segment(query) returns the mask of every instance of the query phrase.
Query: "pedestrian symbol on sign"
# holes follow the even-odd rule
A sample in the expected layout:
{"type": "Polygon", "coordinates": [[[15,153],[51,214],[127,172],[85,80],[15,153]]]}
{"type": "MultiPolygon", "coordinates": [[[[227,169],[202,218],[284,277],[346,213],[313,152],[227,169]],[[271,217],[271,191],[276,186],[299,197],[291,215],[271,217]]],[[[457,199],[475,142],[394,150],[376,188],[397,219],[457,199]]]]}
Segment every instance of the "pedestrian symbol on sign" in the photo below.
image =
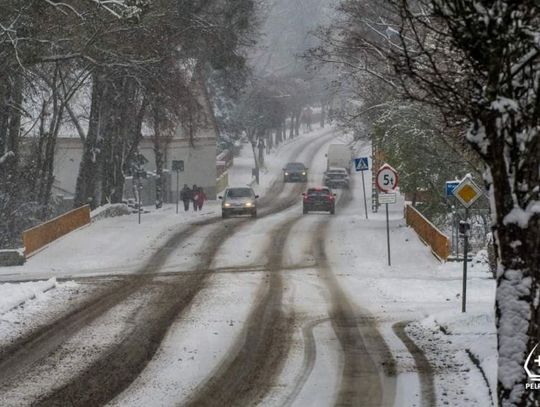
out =
{"type": "Polygon", "coordinates": [[[361,158],[356,158],[354,159],[355,169],[357,172],[364,171],[369,169],[368,161],[368,157],[359,157],[361,158]]]}

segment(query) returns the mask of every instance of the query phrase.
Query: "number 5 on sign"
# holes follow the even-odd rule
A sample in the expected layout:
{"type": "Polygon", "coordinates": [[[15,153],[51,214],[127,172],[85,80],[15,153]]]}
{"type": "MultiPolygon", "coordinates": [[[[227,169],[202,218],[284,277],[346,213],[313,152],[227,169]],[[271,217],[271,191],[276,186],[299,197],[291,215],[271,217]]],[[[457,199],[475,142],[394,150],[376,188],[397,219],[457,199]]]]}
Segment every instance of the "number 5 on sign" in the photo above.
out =
{"type": "Polygon", "coordinates": [[[376,181],[376,185],[379,190],[383,192],[387,192],[392,191],[398,186],[398,175],[395,169],[388,164],[384,164],[379,170],[377,174],[376,181]]]}

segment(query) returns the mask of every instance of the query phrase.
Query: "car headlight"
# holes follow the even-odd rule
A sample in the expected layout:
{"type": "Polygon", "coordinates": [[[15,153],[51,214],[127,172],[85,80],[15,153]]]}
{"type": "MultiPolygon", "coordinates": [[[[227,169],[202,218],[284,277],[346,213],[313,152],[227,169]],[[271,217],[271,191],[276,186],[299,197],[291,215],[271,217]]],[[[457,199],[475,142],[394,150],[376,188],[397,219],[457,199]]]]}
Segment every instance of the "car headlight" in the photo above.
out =
{"type": "Polygon", "coordinates": [[[245,205],[245,207],[252,207],[253,206],[252,202],[246,202],[245,205]]]}
{"type": "Polygon", "coordinates": [[[303,174],[301,175],[304,175],[305,177],[306,173],[305,171],[301,173],[303,174]]]}
{"type": "Polygon", "coordinates": [[[287,172],[285,172],[284,175],[286,175],[286,176],[290,174],[287,172]]]}
{"type": "Polygon", "coordinates": [[[223,206],[226,207],[230,207],[231,206],[230,203],[224,203],[223,206]]]}

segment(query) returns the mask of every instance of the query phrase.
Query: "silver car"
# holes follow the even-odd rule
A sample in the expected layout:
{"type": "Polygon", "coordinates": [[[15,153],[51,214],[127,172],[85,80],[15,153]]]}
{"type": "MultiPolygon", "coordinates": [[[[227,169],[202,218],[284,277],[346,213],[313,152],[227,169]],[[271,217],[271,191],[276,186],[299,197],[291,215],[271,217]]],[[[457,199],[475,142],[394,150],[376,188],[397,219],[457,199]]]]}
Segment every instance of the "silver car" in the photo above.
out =
{"type": "Polygon", "coordinates": [[[257,201],[258,195],[255,194],[252,188],[246,187],[235,187],[233,188],[227,188],[222,196],[218,196],[222,201],[222,217],[226,218],[232,215],[239,215],[248,214],[252,217],[257,217],[257,201]]]}
{"type": "Polygon", "coordinates": [[[330,167],[324,174],[324,185],[330,188],[342,188],[349,189],[349,176],[345,168],[335,167],[330,167]]]}

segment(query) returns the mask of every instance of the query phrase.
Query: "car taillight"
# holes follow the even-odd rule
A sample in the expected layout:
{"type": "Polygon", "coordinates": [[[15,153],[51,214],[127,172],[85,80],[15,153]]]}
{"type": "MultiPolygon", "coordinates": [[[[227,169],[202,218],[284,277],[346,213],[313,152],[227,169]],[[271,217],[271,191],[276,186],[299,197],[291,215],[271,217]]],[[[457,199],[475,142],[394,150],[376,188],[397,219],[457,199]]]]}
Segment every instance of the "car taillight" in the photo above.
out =
{"type": "Polygon", "coordinates": [[[330,200],[334,200],[334,196],[332,195],[328,195],[328,199],[330,200]]]}

